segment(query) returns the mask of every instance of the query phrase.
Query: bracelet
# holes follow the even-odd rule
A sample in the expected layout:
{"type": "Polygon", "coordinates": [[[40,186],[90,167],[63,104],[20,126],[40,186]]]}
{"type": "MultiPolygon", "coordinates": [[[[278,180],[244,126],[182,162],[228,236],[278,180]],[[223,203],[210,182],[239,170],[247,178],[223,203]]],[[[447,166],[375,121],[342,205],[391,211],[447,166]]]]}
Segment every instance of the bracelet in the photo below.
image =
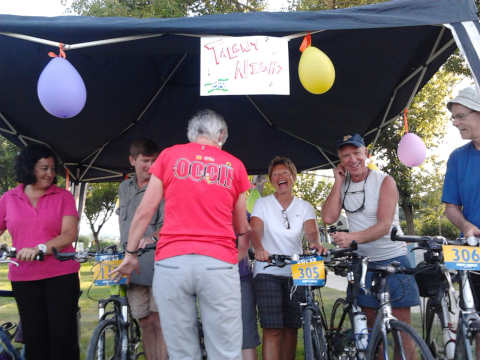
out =
{"type": "Polygon", "coordinates": [[[237,238],[241,236],[247,235],[250,231],[246,231],[248,232],[245,232],[237,234],[237,238]]]}
{"type": "Polygon", "coordinates": [[[137,255],[138,251],[138,249],[134,251],[131,251],[126,248],[124,249],[126,253],[133,255],[137,255]]]}

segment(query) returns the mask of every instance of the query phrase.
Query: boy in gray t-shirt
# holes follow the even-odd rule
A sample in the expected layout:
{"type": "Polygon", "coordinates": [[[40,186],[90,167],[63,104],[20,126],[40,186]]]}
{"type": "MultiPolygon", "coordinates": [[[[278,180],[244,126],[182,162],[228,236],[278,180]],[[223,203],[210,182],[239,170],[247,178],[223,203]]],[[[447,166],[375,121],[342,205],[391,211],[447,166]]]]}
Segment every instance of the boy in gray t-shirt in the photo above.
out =
{"type": "MultiPolygon", "coordinates": [[[[138,272],[131,273],[127,295],[132,314],[139,322],[142,332],[143,346],[147,360],[154,359],[164,360],[168,358],[160,324],[158,313],[152,294],[152,286],[154,267],[154,255],[152,251],[146,253],[139,257],[139,265],[138,272]]],[[[133,142],[130,147],[129,161],[135,170],[135,175],[125,180],[120,184],[118,192],[119,198],[119,208],[116,212],[119,216],[120,239],[122,246],[126,248],[130,226],[136,210],[144,195],[150,177],[149,168],[160,152],[158,145],[148,139],[140,139],[133,142]]],[[[163,201],[162,201],[147,227],[140,248],[155,241],[157,233],[163,222],[163,201]]]]}

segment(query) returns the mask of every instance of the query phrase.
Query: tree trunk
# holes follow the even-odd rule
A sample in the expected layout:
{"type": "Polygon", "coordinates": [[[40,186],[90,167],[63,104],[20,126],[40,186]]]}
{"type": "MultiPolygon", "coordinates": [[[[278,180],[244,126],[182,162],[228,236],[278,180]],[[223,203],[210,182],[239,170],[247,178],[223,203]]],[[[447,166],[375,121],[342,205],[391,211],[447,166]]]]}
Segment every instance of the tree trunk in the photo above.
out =
{"type": "Polygon", "coordinates": [[[415,234],[414,224],[413,219],[413,206],[411,205],[402,205],[402,209],[403,209],[406,221],[407,227],[407,235],[411,235],[415,234]]]}

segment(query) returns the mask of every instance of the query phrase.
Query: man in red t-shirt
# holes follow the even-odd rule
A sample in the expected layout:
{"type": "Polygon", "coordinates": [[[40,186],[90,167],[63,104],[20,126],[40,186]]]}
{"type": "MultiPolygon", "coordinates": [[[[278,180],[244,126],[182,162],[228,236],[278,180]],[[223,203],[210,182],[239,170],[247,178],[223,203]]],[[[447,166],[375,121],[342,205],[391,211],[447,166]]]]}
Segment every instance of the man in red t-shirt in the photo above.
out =
{"type": "Polygon", "coordinates": [[[244,256],[248,247],[247,233],[250,229],[245,216],[246,211],[245,198],[249,185],[247,173],[241,161],[221,149],[228,136],[227,124],[220,115],[209,109],[198,113],[189,121],[187,135],[190,143],[169,147],[162,152],[150,169],[151,177],[142,201],[137,209],[130,229],[125,259],[114,272],[118,274],[129,274],[136,269],[138,262],[136,255],[139,242],[155,210],[163,196],[165,203],[163,225],[160,232],[155,254],[155,272],[153,284],[154,296],[158,307],[168,352],[170,358],[200,359],[201,355],[198,340],[196,300],[199,306],[205,335],[205,344],[209,359],[233,360],[241,359],[242,330],[239,274],[237,261],[244,256]],[[238,251],[234,242],[238,233],[238,251]]]}

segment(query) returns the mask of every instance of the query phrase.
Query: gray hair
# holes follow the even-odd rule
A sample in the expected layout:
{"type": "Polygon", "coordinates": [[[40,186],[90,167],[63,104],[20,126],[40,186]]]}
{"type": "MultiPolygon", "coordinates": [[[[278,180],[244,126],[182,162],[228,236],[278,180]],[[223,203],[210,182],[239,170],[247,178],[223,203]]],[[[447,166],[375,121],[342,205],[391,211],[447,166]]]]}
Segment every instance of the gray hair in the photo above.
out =
{"type": "Polygon", "coordinates": [[[214,111],[209,109],[204,109],[195,114],[188,124],[187,136],[190,142],[195,142],[199,136],[204,136],[216,143],[220,141],[219,145],[223,147],[228,137],[228,127],[223,117],[214,111]]]}

